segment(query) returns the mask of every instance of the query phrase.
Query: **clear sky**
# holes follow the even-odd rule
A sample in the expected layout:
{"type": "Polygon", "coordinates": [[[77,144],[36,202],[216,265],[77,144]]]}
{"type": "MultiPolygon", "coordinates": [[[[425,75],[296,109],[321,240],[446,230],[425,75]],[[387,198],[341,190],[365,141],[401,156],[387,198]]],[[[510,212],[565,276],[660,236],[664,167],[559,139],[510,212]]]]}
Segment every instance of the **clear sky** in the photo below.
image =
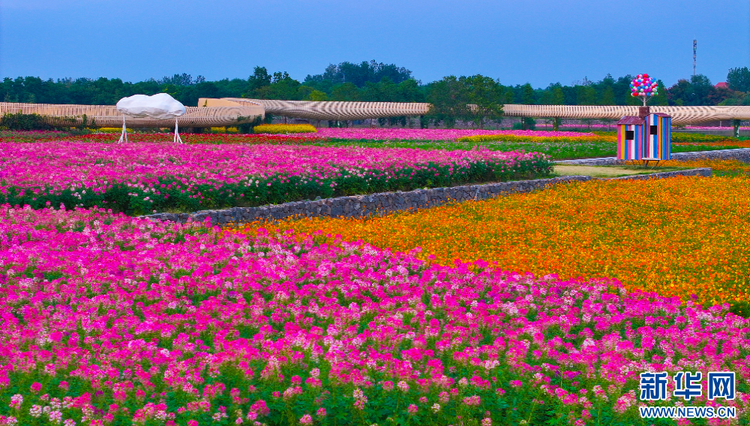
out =
{"type": "Polygon", "coordinates": [[[597,81],[609,73],[615,77],[646,72],[670,85],[692,74],[692,41],[698,39],[697,72],[708,76],[713,83],[725,81],[729,68],[750,66],[750,2],[746,0],[656,0],[652,1],[570,0],[431,0],[380,0],[376,1],[312,0],[181,0],[0,0],[0,77],[36,76],[44,78],[115,77],[131,82],[185,73],[213,80],[248,77],[256,66],[265,66],[269,72],[286,71],[301,82],[307,74],[320,74],[330,63],[370,61],[394,63],[412,70],[414,77],[425,83],[450,75],[487,75],[506,85],[530,83],[537,88],[556,82],[568,85],[585,78],[597,81]]]}

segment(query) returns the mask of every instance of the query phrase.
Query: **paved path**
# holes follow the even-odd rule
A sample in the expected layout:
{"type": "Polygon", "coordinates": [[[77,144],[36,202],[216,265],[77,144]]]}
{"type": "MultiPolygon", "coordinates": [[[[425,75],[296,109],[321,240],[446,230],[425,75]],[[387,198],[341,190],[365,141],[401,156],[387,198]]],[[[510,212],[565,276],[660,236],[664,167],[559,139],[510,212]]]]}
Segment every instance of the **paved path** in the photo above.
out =
{"type": "MultiPolygon", "coordinates": [[[[750,148],[741,148],[739,149],[733,149],[710,151],[672,153],[672,160],[719,159],[735,159],[743,162],[750,163],[750,148]]],[[[623,162],[613,157],[603,157],[601,158],[594,158],[567,160],[562,160],[554,161],[554,163],[563,164],[594,165],[616,165],[623,162]]]]}

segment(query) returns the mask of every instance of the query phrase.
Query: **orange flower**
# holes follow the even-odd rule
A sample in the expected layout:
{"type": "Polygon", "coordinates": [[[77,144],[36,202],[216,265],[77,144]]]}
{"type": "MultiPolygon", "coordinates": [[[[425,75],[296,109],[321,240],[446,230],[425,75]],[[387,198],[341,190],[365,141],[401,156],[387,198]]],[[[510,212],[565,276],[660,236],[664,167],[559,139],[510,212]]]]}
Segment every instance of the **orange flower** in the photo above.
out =
{"type": "Polygon", "coordinates": [[[557,274],[562,278],[607,276],[619,279],[626,287],[656,291],[663,295],[695,299],[704,304],[750,301],[747,274],[750,269],[750,179],[742,177],[726,178],[681,177],[640,181],[595,181],[562,185],[534,193],[517,194],[486,201],[472,201],[410,213],[402,213],[366,219],[316,218],[252,224],[242,231],[252,234],[260,227],[309,233],[320,232],[319,240],[331,242],[338,234],[345,240],[363,240],[377,246],[406,252],[420,246],[419,258],[442,264],[451,264],[457,259],[465,261],[484,259],[503,269],[534,273],[538,276],[557,274]]]}

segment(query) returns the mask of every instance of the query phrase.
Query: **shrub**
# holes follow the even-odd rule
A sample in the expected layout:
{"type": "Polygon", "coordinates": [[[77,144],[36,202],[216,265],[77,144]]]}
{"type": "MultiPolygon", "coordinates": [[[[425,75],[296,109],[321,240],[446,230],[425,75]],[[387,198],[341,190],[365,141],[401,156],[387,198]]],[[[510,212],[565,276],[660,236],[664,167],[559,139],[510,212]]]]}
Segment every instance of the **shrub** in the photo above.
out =
{"type": "Polygon", "coordinates": [[[20,112],[15,114],[7,113],[0,119],[0,126],[8,130],[52,130],[56,127],[45,121],[44,117],[37,114],[24,114],[20,112]]]}
{"type": "Polygon", "coordinates": [[[257,134],[282,134],[305,133],[316,133],[317,129],[313,126],[309,124],[261,124],[253,128],[253,132],[257,134]]]}
{"type": "Polygon", "coordinates": [[[681,133],[673,132],[671,135],[671,142],[688,143],[695,143],[718,142],[736,142],[736,139],[730,136],[718,135],[712,135],[696,133],[681,133]]]}

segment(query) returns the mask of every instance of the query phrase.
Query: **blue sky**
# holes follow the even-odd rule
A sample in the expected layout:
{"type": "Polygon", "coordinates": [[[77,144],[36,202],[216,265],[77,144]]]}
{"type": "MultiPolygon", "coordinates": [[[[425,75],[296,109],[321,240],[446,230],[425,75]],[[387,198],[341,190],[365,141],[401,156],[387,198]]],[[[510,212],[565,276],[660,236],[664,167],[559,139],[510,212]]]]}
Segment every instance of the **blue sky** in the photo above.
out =
{"type": "Polygon", "coordinates": [[[746,0],[660,0],[643,2],[563,0],[492,1],[488,0],[442,1],[403,0],[355,1],[331,0],[214,0],[210,1],[174,0],[0,0],[0,77],[37,76],[47,78],[105,77],[136,81],[181,73],[204,76],[209,80],[249,77],[256,65],[265,66],[270,72],[285,71],[300,81],[308,74],[322,73],[328,64],[374,60],[406,67],[425,84],[448,75],[487,75],[506,85],[530,83],[537,88],[556,82],[569,85],[586,77],[596,82],[609,73],[616,77],[628,74],[648,73],[670,85],[692,74],[692,40],[698,39],[698,73],[707,75],[713,83],[724,81],[730,67],[750,66],[750,3],[746,0]]]}

